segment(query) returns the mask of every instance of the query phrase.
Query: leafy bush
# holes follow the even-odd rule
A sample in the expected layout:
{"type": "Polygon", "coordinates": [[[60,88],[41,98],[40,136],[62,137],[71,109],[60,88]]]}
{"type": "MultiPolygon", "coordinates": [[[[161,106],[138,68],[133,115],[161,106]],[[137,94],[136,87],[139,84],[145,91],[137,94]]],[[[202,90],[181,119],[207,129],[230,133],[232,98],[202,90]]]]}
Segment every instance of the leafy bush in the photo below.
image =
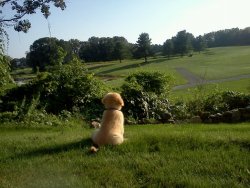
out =
{"type": "Polygon", "coordinates": [[[1,77],[0,82],[0,94],[1,96],[4,92],[4,90],[8,88],[10,84],[13,84],[14,83],[12,78],[10,74],[10,69],[9,62],[6,56],[5,56],[1,53],[1,49],[0,51],[0,79],[1,77]]]}
{"type": "Polygon", "coordinates": [[[173,106],[172,104],[169,108],[171,109],[169,110],[173,116],[174,119],[179,120],[185,120],[189,118],[190,118],[190,112],[186,103],[181,101],[176,102],[173,106]]]}
{"type": "Polygon", "coordinates": [[[126,115],[138,120],[149,119],[160,119],[160,116],[165,112],[169,110],[169,102],[166,96],[170,89],[170,85],[171,77],[168,76],[162,73],[156,72],[139,72],[128,76],[125,80],[126,82],[122,86],[122,96],[125,102],[124,112],[126,115]]]}
{"type": "Polygon", "coordinates": [[[188,112],[190,112],[190,114],[196,115],[200,112],[209,112],[213,114],[215,113],[219,113],[238,108],[242,108],[247,107],[250,103],[250,95],[238,92],[232,91],[215,91],[214,93],[207,95],[200,95],[200,97],[196,97],[188,102],[187,103],[188,112]]]}
{"type": "Polygon", "coordinates": [[[163,73],[157,72],[158,71],[152,72],[142,71],[130,75],[124,80],[128,83],[130,83],[135,86],[136,85],[140,87],[144,92],[152,92],[158,95],[165,94],[169,93],[170,89],[171,89],[172,77],[163,73]]]}
{"type": "Polygon", "coordinates": [[[88,74],[84,66],[77,64],[70,64],[62,66],[47,75],[43,74],[36,80],[32,82],[10,90],[6,95],[2,97],[2,101],[5,101],[0,110],[5,111],[13,111],[19,107],[19,112],[25,116],[30,110],[39,109],[44,110],[48,113],[59,114],[64,110],[71,112],[80,112],[88,118],[99,117],[102,112],[102,108],[101,99],[103,95],[107,92],[107,88],[105,84],[91,74],[88,74]]]}

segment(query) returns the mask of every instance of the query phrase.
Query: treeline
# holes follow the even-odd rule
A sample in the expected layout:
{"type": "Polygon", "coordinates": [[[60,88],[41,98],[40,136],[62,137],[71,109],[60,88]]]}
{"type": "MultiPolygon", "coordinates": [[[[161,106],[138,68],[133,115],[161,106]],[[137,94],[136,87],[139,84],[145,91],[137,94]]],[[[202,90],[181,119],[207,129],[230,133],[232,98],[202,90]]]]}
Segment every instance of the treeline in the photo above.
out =
{"type": "Polygon", "coordinates": [[[164,55],[170,57],[174,55],[178,55],[182,56],[187,55],[191,56],[193,51],[199,52],[205,50],[206,48],[217,47],[243,45],[250,45],[250,27],[243,29],[235,28],[217,31],[198,36],[196,37],[191,33],[186,32],[186,30],[180,31],[175,36],[170,39],[167,39],[163,44],[156,45],[151,43],[151,39],[147,33],[143,33],[139,35],[138,40],[135,44],[129,42],[124,37],[116,36],[111,38],[109,37],[92,37],[87,40],[89,41],[80,41],[77,39],[72,39],[68,41],[60,40],[53,38],[42,38],[37,40],[30,46],[30,50],[27,54],[25,63],[24,59],[13,59],[11,64],[13,68],[20,66],[29,66],[33,67],[34,71],[38,70],[43,71],[47,65],[65,64],[75,59],[86,62],[110,61],[115,60],[122,62],[123,59],[138,58],[144,58],[147,62],[147,57],[157,54],[164,55]]]}
{"type": "Polygon", "coordinates": [[[206,33],[203,37],[207,44],[207,47],[211,48],[212,47],[234,46],[239,46],[250,45],[250,27],[248,27],[244,29],[235,28],[222,30],[215,32],[211,32],[207,34],[206,33]]]}

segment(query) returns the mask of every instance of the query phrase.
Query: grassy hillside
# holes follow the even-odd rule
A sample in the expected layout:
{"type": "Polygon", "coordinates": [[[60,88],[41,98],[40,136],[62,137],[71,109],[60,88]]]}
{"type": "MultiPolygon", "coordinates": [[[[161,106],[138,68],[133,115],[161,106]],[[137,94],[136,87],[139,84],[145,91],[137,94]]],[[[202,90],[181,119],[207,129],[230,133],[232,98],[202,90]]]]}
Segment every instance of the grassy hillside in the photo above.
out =
{"type": "Polygon", "coordinates": [[[250,140],[249,136],[250,132],[250,123],[227,125],[222,124],[218,125],[180,125],[176,126],[162,125],[131,126],[125,127],[125,136],[129,139],[123,144],[116,147],[107,146],[102,148],[97,154],[92,154],[88,153],[91,143],[89,139],[92,131],[88,128],[77,125],[71,128],[61,127],[22,128],[0,125],[0,187],[19,187],[17,188],[39,187],[146,187],[150,186],[155,187],[247,187],[250,183],[250,163],[249,158],[250,140]]]}
{"type": "Polygon", "coordinates": [[[176,81],[176,85],[185,84],[187,81],[181,74],[176,71],[176,68],[183,68],[189,71],[195,75],[203,79],[210,80],[215,80],[237,76],[239,75],[250,74],[250,65],[249,61],[250,57],[250,46],[241,46],[239,47],[233,47],[213,48],[201,53],[196,53],[191,57],[176,57],[169,59],[162,57],[151,58],[147,64],[143,63],[143,59],[139,60],[125,60],[121,63],[117,62],[119,61],[112,62],[90,63],[88,64],[89,70],[106,79],[112,85],[119,86],[122,82],[123,78],[129,74],[135,72],[135,71],[146,70],[150,71],[153,70],[161,71],[175,76],[176,81]]]}
{"type": "MultiPolygon", "coordinates": [[[[234,77],[236,76],[250,74],[250,46],[241,46],[237,47],[212,48],[202,53],[196,53],[191,57],[174,57],[169,59],[162,57],[149,58],[148,63],[143,63],[144,59],[134,60],[123,60],[122,64],[120,61],[88,63],[87,66],[90,72],[92,72],[104,80],[110,85],[114,87],[119,87],[123,82],[126,76],[137,71],[153,71],[151,70],[160,71],[172,75],[175,79],[175,85],[180,85],[185,84],[189,81],[181,74],[176,70],[181,68],[190,72],[201,79],[210,80],[215,80],[234,77]]],[[[223,82],[218,84],[223,89],[227,87],[230,89],[245,92],[250,86],[248,77],[239,81],[227,82],[225,86],[223,82]]],[[[17,80],[24,82],[34,77],[35,75],[31,73],[31,69],[20,69],[12,72],[13,77],[17,80]]],[[[180,91],[184,92],[187,90],[182,90],[180,91]]]]}
{"type": "Polygon", "coordinates": [[[183,99],[184,101],[188,101],[188,100],[193,98],[195,94],[197,95],[205,93],[207,94],[211,94],[215,91],[217,90],[222,91],[235,91],[245,93],[250,93],[250,79],[242,79],[240,80],[234,81],[230,81],[219,83],[210,84],[184,89],[172,91],[170,94],[170,99],[173,101],[180,100],[178,99],[183,99]]]}

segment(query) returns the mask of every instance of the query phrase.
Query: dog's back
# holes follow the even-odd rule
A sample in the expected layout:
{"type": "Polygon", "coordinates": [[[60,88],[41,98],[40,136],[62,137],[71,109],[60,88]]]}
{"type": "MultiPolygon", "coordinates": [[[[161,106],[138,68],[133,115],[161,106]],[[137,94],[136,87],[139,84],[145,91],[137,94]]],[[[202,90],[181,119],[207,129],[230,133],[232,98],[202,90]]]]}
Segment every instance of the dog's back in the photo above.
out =
{"type": "Polygon", "coordinates": [[[123,142],[124,126],[124,117],[122,112],[118,110],[112,110],[114,109],[110,110],[106,110],[104,111],[102,120],[101,127],[97,132],[95,132],[92,138],[95,144],[100,145],[108,144],[115,145],[120,144],[123,142]]]}

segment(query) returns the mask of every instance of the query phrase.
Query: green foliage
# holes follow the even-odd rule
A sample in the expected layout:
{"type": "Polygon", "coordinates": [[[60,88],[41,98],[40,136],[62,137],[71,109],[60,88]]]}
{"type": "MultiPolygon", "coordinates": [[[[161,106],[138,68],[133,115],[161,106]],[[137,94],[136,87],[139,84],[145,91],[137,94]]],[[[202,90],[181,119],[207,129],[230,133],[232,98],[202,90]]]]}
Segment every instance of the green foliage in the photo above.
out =
{"type": "Polygon", "coordinates": [[[171,57],[169,56],[173,54],[174,47],[173,44],[173,41],[169,39],[165,41],[163,45],[163,54],[168,56],[169,59],[171,57]]]}
{"type": "MultiPolygon", "coordinates": [[[[8,26],[13,26],[14,24],[14,29],[19,32],[21,31],[27,33],[31,26],[31,24],[28,19],[23,19],[24,16],[28,14],[30,15],[36,13],[37,9],[39,9],[46,19],[48,18],[51,13],[50,12],[50,5],[52,2],[54,6],[63,10],[67,7],[64,0],[45,0],[47,1],[41,0],[26,0],[19,2],[21,1],[15,0],[3,0],[1,1],[0,2],[0,6],[3,7],[11,7],[11,11],[8,12],[8,17],[3,17],[1,16],[0,20],[0,24],[4,24],[8,26]]],[[[0,11],[0,15],[4,12],[0,11]]]]}
{"type": "Polygon", "coordinates": [[[10,70],[9,61],[7,57],[1,53],[1,48],[0,50],[0,96],[4,93],[6,89],[8,89],[12,84],[13,86],[14,82],[10,74],[10,70]]]}
{"type": "Polygon", "coordinates": [[[168,76],[162,73],[156,72],[139,72],[133,74],[129,76],[125,79],[126,82],[122,86],[122,95],[125,101],[124,111],[126,115],[138,120],[149,119],[153,118],[154,119],[160,119],[161,114],[168,111],[169,103],[168,99],[166,97],[167,93],[169,92],[170,88],[171,77],[168,76]]]}
{"type": "Polygon", "coordinates": [[[183,55],[188,53],[192,48],[192,41],[194,37],[191,33],[186,32],[186,30],[182,30],[184,31],[179,31],[176,36],[172,39],[174,44],[174,49],[175,53],[180,54],[181,54],[182,57],[183,55]]]}
{"type": "Polygon", "coordinates": [[[137,47],[138,55],[139,53],[141,58],[142,56],[145,60],[145,62],[147,62],[147,58],[150,53],[151,39],[149,38],[149,34],[147,33],[141,33],[139,36],[137,43],[137,47]]]}
{"type": "Polygon", "coordinates": [[[212,93],[206,94],[201,94],[203,93],[197,91],[197,93],[200,93],[195,98],[191,99],[186,103],[187,107],[187,111],[191,114],[196,114],[196,115],[200,112],[209,112],[213,114],[216,113],[220,113],[238,108],[244,108],[250,105],[250,95],[238,92],[232,91],[222,91],[216,90],[212,93]]]}
{"type": "MultiPolygon", "coordinates": [[[[186,102],[181,101],[181,99],[178,101],[177,101],[169,107],[169,110],[173,116],[174,119],[177,120],[185,120],[189,119],[192,113],[188,107],[189,107],[186,102]]],[[[191,104],[193,104],[192,102],[191,104]]]]}
{"type": "Polygon", "coordinates": [[[230,91],[226,91],[222,92],[219,92],[212,94],[206,98],[206,99],[204,102],[204,111],[215,112],[222,112],[238,108],[244,108],[250,105],[250,94],[246,94],[238,92],[230,91]]]}
{"type": "Polygon", "coordinates": [[[107,89],[103,82],[96,78],[91,74],[86,73],[86,70],[84,66],[75,64],[69,64],[61,67],[50,75],[46,80],[44,86],[44,99],[46,102],[46,108],[49,112],[58,113],[63,110],[74,111],[72,110],[77,109],[82,112],[87,116],[94,116],[100,113],[101,109],[102,111],[100,100],[107,91],[107,89]]]}
{"type": "Polygon", "coordinates": [[[172,83],[173,78],[170,76],[160,72],[154,71],[149,72],[147,71],[142,71],[130,75],[124,80],[128,83],[133,85],[131,86],[141,87],[141,90],[145,92],[152,92],[157,94],[158,95],[165,94],[169,93],[171,89],[172,83]]]}
{"type": "Polygon", "coordinates": [[[62,64],[67,53],[60,45],[59,41],[55,38],[51,38],[45,37],[46,38],[41,38],[35,41],[34,42],[30,47],[30,51],[27,55],[26,60],[27,58],[27,63],[32,67],[34,72],[38,72],[37,68],[39,68],[39,71],[45,71],[47,66],[51,66],[62,65],[62,64]]]}
{"type": "Polygon", "coordinates": [[[25,116],[35,109],[39,109],[44,110],[49,113],[59,114],[64,110],[81,113],[87,118],[99,117],[102,111],[101,98],[107,91],[106,85],[98,79],[93,76],[92,74],[88,74],[84,66],[80,64],[73,63],[62,66],[60,66],[49,74],[41,74],[38,79],[34,81],[24,85],[12,89],[5,95],[2,98],[3,103],[0,108],[1,111],[13,111],[17,108],[19,109],[18,111],[25,116]]]}
{"type": "Polygon", "coordinates": [[[79,55],[81,59],[87,62],[100,61],[105,61],[118,60],[121,62],[123,59],[132,57],[131,56],[131,50],[128,42],[124,37],[120,37],[116,36],[112,38],[106,37],[97,38],[99,37],[92,37],[87,40],[89,41],[82,42],[81,46],[79,50],[79,55]]]}

